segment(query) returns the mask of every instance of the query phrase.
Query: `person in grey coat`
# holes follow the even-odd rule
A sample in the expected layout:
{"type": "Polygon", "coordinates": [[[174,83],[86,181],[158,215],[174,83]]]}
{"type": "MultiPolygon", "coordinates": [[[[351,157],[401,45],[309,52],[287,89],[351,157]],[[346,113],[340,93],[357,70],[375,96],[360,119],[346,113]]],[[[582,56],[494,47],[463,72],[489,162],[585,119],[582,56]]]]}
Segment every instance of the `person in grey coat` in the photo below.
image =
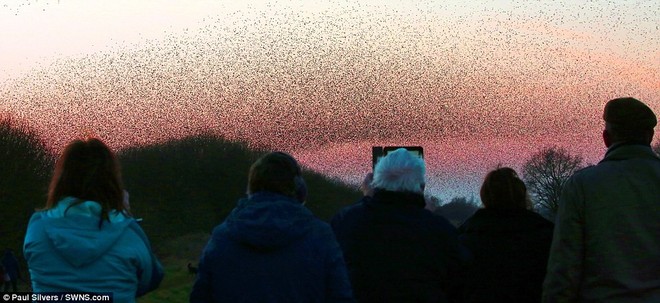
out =
{"type": "Polygon", "coordinates": [[[650,147],[657,122],[656,115],[647,105],[633,98],[621,98],[608,101],[604,110],[605,129],[603,133],[604,142],[608,149],[603,160],[598,164],[576,172],[565,184],[562,192],[543,291],[543,302],[660,302],[660,159],[650,147]]]}

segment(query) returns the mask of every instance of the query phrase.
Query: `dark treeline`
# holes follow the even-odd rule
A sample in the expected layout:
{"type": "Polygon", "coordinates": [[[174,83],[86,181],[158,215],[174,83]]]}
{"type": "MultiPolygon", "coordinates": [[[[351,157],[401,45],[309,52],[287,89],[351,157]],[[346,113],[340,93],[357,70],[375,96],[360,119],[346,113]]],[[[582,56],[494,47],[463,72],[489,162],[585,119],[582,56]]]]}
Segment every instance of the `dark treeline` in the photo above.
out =
{"type": "MultiPolygon", "coordinates": [[[[158,249],[159,244],[169,238],[202,231],[210,233],[213,227],[223,220],[233,208],[239,199],[245,197],[249,166],[265,152],[248,149],[244,144],[229,142],[214,136],[202,135],[145,147],[136,147],[121,151],[119,154],[125,186],[130,195],[131,209],[135,216],[144,219],[142,225],[158,249]]],[[[309,188],[309,194],[306,206],[319,217],[326,220],[336,213],[340,208],[357,200],[361,196],[358,191],[313,172],[305,171],[304,176],[309,188]]]]}
{"type": "MultiPolygon", "coordinates": [[[[129,148],[118,152],[125,187],[129,193],[132,213],[143,220],[142,224],[159,254],[167,255],[167,251],[158,250],[169,239],[192,233],[209,232],[227,216],[240,198],[245,197],[249,166],[266,151],[251,150],[244,144],[230,142],[212,135],[201,135],[148,146],[129,148]]],[[[27,126],[9,118],[2,118],[0,122],[0,174],[0,206],[0,246],[14,249],[18,254],[22,254],[22,245],[28,221],[32,213],[45,205],[48,185],[56,156],[50,153],[40,138],[27,126]]],[[[360,194],[357,190],[313,172],[305,171],[304,176],[309,188],[307,207],[319,217],[327,220],[342,207],[359,199],[360,194]]]]}
{"type": "Polygon", "coordinates": [[[52,172],[53,158],[43,142],[34,131],[21,122],[3,115],[0,120],[0,242],[2,249],[11,248],[19,252],[23,242],[28,221],[31,215],[37,207],[43,207],[45,203],[49,178],[52,172]]]}

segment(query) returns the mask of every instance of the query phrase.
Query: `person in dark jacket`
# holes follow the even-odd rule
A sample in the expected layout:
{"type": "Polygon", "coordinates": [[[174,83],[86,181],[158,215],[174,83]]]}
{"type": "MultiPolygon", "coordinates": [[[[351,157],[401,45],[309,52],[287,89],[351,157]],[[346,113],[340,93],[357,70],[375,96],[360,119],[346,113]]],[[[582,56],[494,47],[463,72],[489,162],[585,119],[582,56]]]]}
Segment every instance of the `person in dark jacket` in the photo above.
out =
{"type": "Polygon", "coordinates": [[[425,209],[424,186],[425,165],[423,160],[402,148],[388,154],[376,163],[372,181],[369,174],[363,184],[364,199],[340,211],[332,220],[331,224],[344,253],[356,299],[360,302],[447,302],[456,288],[454,276],[461,270],[461,265],[466,257],[457,240],[455,228],[445,219],[425,209]]]}
{"type": "Polygon", "coordinates": [[[480,190],[481,199],[485,208],[480,209],[459,228],[459,240],[473,253],[473,260],[464,274],[465,288],[465,303],[485,302],[540,302],[543,281],[545,274],[554,225],[536,213],[529,210],[530,205],[525,184],[513,169],[504,166],[488,173],[480,190]]]}
{"type": "Polygon", "coordinates": [[[5,292],[10,292],[11,282],[9,275],[6,271],[4,266],[0,263],[0,293],[5,292]]]}
{"type": "MultiPolygon", "coordinates": [[[[17,292],[18,286],[17,288],[17,283],[20,278],[19,264],[17,259],[10,248],[6,249],[1,262],[4,267],[5,272],[10,280],[8,281],[12,288],[13,292],[17,292]]],[[[9,291],[9,287],[5,287],[5,291],[9,291]]],[[[2,277],[2,281],[4,281],[4,277],[2,277]]]]}
{"type": "Polygon", "coordinates": [[[306,196],[306,187],[301,175],[301,169],[294,158],[285,153],[276,152],[265,155],[255,162],[250,169],[248,184],[248,197],[239,201],[237,206],[222,224],[216,227],[202,254],[198,267],[198,272],[190,297],[191,302],[353,302],[351,287],[341,250],[329,225],[316,218],[303,204],[306,196]]]}

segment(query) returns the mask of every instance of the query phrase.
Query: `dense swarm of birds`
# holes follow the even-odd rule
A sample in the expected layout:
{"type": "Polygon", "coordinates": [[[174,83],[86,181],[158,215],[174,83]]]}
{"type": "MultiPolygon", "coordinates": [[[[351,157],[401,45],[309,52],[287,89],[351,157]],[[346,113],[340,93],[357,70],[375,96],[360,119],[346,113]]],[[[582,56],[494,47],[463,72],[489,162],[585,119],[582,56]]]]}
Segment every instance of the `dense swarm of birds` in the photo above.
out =
{"type": "Polygon", "coordinates": [[[80,135],[98,135],[117,149],[204,133],[248,143],[251,147],[286,150],[299,157],[305,166],[355,184],[370,167],[370,145],[425,145],[430,187],[437,189],[479,184],[482,174],[499,163],[517,166],[530,154],[546,145],[561,145],[593,162],[603,153],[599,139],[600,115],[605,100],[628,94],[640,98],[660,113],[660,61],[658,57],[660,30],[647,24],[660,20],[658,9],[640,10],[639,16],[616,17],[622,6],[581,4],[573,11],[554,5],[533,6],[524,1],[515,1],[512,7],[421,1],[405,5],[345,0],[318,6],[298,1],[276,1],[240,10],[211,12],[197,26],[133,45],[120,45],[113,51],[64,58],[0,85],[0,109],[30,123],[54,150],[80,135]],[[619,20],[606,26],[598,23],[599,18],[619,20]]]}

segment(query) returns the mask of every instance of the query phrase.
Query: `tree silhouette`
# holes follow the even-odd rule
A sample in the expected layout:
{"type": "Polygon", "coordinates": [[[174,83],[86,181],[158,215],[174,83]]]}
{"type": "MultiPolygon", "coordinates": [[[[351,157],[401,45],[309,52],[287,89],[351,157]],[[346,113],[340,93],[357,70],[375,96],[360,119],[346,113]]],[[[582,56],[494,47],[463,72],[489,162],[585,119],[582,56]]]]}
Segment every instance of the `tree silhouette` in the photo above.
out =
{"type": "Polygon", "coordinates": [[[523,169],[524,179],[530,193],[534,207],[540,211],[546,211],[553,216],[557,213],[562,188],[565,182],[574,172],[583,167],[583,157],[570,155],[565,149],[554,146],[545,148],[535,154],[524,164],[523,169]]]}
{"type": "Polygon", "coordinates": [[[3,208],[0,212],[0,226],[3,248],[8,247],[20,252],[28,220],[36,208],[45,205],[47,186],[53,163],[53,157],[37,134],[25,124],[9,116],[0,115],[0,156],[2,160],[0,164],[0,204],[3,208]]]}
{"type": "Polygon", "coordinates": [[[652,148],[656,153],[656,154],[660,155],[660,140],[658,140],[655,145],[652,146],[652,148]]]}
{"type": "MultiPolygon", "coordinates": [[[[238,200],[245,197],[249,169],[253,162],[268,151],[249,149],[245,144],[227,141],[214,135],[199,135],[146,146],[136,146],[118,152],[125,186],[130,195],[131,212],[137,217],[144,219],[141,224],[149,236],[152,244],[161,256],[167,256],[167,252],[162,250],[163,245],[171,239],[198,232],[209,232],[226,217],[235,206],[238,200]]],[[[359,191],[314,172],[303,169],[303,174],[309,190],[306,206],[321,219],[328,219],[343,206],[348,205],[359,199],[360,195],[359,191]]]]}

